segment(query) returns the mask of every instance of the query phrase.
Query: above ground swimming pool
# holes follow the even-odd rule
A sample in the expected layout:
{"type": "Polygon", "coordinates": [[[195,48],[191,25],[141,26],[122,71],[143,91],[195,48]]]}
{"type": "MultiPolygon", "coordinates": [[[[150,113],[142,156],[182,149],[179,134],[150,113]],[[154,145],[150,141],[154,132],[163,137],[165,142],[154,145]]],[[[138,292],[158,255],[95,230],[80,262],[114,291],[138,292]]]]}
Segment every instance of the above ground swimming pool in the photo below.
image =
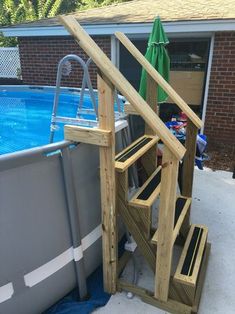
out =
{"type": "MultiPolygon", "coordinates": [[[[86,293],[86,279],[102,262],[100,178],[99,157],[99,146],[82,143],[75,145],[69,141],[63,140],[63,124],[55,133],[55,143],[49,144],[51,118],[55,89],[48,87],[0,86],[0,197],[1,201],[0,220],[1,235],[0,240],[0,313],[9,314],[35,314],[42,313],[78,286],[79,292],[86,293]]],[[[79,100],[79,89],[72,89],[62,88],[59,100],[58,115],[75,117],[79,100]]],[[[117,153],[124,148],[125,143],[122,139],[129,125],[125,119],[118,119],[123,115],[115,112],[116,147],[117,153]]],[[[95,114],[83,115],[80,110],[79,118],[85,123],[96,119],[95,114]]],[[[91,103],[87,94],[82,107],[85,113],[92,109],[91,103]]]]}
{"type": "MultiPolygon", "coordinates": [[[[0,155],[34,147],[45,145],[49,143],[51,118],[52,111],[55,92],[55,88],[51,87],[33,86],[0,86],[0,155]]],[[[61,88],[59,100],[58,111],[58,116],[75,117],[79,102],[80,94],[79,95],[80,89],[68,88],[61,88]]],[[[63,124],[58,124],[55,132],[54,143],[63,139],[63,124]]],[[[89,94],[85,92],[82,109],[92,109],[92,105],[90,99],[89,94]]],[[[82,114],[78,117],[85,120],[96,120],[96,116],[93,114],[82,114]]]]}

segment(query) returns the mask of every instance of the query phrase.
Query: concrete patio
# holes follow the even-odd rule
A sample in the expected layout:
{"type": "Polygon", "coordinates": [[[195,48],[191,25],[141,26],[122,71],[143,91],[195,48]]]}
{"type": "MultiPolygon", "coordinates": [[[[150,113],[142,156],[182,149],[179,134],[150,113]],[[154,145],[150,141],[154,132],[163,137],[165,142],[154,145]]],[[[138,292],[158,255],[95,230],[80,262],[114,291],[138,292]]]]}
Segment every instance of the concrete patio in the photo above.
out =
{"type": "MultiPolygon", "coordinates": [[[[222,313],[231,314],[235,313],[235,289],[234,287],[235,277],[235,182],[231,172],[219,171],[214,172],[208,168],[203,171],[195,170],[195,175],[193,199],[192,212],[192,222],[207,225],[209,229],[209,241],[212,245],[208,268],[200,305],[199,313],[204,314],[220,314],[222,313]]],[[[106,306],[95,311],[95,313],[102,314],[117,314],[121,313],[136,314],[149,314],[166,313],[166,312],[144,303],[136,296],[132,299],[128,299],[125,292],[113,295],[106,306]]],[[[152,274],[142,257],[138,256],[140,266],[139,285],[145,288],[152,289],[154,284],[152,274]]],[[[130,277],[132,269],[131,265],[127,265],[127,269],[125,270],[123,275],[126,279],[130,277]]]]}

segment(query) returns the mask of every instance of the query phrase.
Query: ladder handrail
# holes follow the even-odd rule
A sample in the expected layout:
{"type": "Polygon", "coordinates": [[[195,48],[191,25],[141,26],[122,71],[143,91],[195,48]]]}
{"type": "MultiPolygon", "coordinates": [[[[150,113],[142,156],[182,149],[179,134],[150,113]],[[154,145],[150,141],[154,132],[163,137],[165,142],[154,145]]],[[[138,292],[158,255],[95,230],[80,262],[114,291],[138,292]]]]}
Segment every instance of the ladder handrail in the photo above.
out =
{"type": "Polygon", "coordinates": [[[80,46],[93,60],[101,71],[110,81],[126,98],[140,114],[145,121],[154,131],[168,148],[170,149],[177,159],[181,159],[184,155],[186,150],[185,148],[168,129],[162,121],[154,111],[150,107],[146,102],[138,93],[134,88],[113,64],[109,58],[106,55],[80,25],[73,16],[60,16],[59,18],[62,23],[68,31],[70,33],[73,35],[80,46]]]}
{"type": "Polygon", "coordinates": [[[85,85],[87,84],[91,97],[91,101],[96,115],[96,118],[98,118],[98,111],[96,107],[94,92],[92,86],[88,69],[87,65],[82,58],[74,54],[70,54],[65,56],[59,61],[57,72],[55,94],[51,118],[50,135],[49,142],[52,143],[54,139],[54,134],[56,121],[55,121],[57,114],[59,100],[61,83],[62,77],[62,72],[64,64],[68,61],[71,60],[77,61],[81,66],[83,68],[84,76],[83,81],[84,85],[82,88],[82,101],[83,99],[84,93],[83,88],[85,91],[85,85]]]}
{"type": "MultiPolygon", "coordinates": [[[[82,83],[82,85],[80,97],[79,104],[77,112],[78,115],[80,109],[82,108],[83,99],[85,91],[86,79],[85,73],[84,72],[82,83]]],[[[120,100],[118,96],[117,90],[115,88],[115,98],[118,109],[118,111],[121,115],[121,107],[120,100]]],[[[86,65],[89,72],[89,68],[92,61],[93,62],[92,58],[91,57],[86,61],[86,65]]],[[[95,98],[92,94],[93,103],[95,103],[95,98]]]]}
{"type": "Polygon", "coordinates": [[[175,103],[187,116],[195,125],[198,129],[202,127],[202,123],[203,124],[201,120],[193,111],[188,105],[178,94],[171,86],[157,71],[151,64],[128,38],[126,35],[121,32],[115,32],[115,35],[118,39],[124,46],[141,65],[146,71],[155,81],[171,98],[175,103]]]}

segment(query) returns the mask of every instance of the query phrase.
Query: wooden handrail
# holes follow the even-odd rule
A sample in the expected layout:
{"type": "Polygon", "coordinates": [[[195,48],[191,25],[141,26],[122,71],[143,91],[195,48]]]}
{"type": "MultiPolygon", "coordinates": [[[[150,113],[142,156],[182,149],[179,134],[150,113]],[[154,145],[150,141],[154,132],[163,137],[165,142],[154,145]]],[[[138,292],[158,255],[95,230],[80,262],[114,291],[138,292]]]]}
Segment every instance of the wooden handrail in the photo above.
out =
{"type": "Polygon", "coordinates": [[[73,16],[60,16],[59,18],[62,23],[69,32],[73,35],[80,46],[95,63],[98,67],[103,73],[111,82],[120,91],[139,113],[145,121],[156,133],[163,142],[171,151],[175,155],[177,159],[181,159],[184,155],[186,151],[184,147],[168,129],[162,121],[138,93],[134,88],[113,64],[109,58],[105,54],[93,40],[85,31],[76,20],[73,16]]]}
{"type": "Polygon", "coordinates": [[[119,40],[141,65],[146,71],[156,82],[171,98],[187,116],[195,125],[198,129],[202,127],[202,123],[203,124],[201,120],[193,111],[187,104],[176,92],[168,83],[156,70],[148,61],[142,54],[128,38],[126,35],[120,32],[115,32],[115,35],[119,40]]]}

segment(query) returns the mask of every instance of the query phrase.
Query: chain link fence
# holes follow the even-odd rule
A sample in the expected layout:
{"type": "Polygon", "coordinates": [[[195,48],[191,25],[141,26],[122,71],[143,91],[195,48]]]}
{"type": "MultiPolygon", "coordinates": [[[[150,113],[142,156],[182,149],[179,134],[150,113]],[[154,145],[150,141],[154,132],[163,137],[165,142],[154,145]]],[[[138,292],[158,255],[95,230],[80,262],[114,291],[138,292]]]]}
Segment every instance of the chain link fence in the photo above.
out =
{"type": "Polygon", "coordinates": [[[21,69],[20,62],[19,49],[16,47],[7,47],[1,48],[0,46],[0,78],[16,78],[20,79],[21,77],[21,69]]]}

